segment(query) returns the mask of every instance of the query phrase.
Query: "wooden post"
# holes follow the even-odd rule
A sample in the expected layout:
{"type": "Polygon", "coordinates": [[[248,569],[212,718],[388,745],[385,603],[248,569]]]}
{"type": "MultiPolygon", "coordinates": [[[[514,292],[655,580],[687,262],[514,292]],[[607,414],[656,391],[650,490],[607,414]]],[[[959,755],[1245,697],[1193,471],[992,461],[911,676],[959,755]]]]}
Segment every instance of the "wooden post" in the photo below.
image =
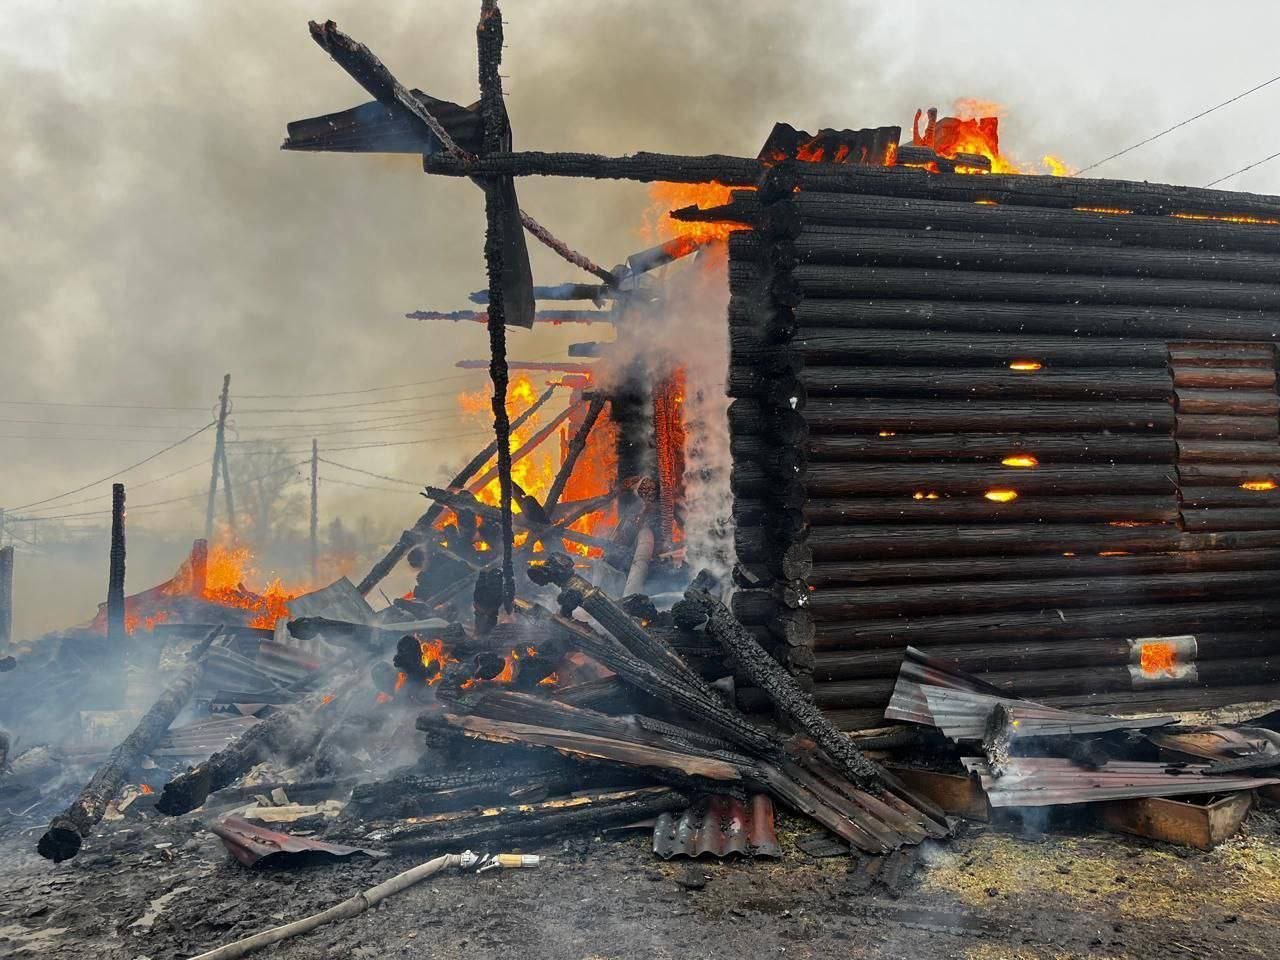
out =
{"type": "MultiPolygon", "coordinates": [[[[502,181],[496,177],[482,181],[486,200],[486,221],[485,257],[489,284],[489,304],[490,374],[493,387],[492,402],[497,450],[500,493],[503,578],[505,607],[510,612],[514,599],[513,541],[510,436],[510,424],[506,406],[508,379],[506,360],[505,309],[503,282],[504,248],[504,194],[502,181]]],[[[490,153],[501,150],[508,133],[499,69],[503,36],[501,14],[494,0],[485,0],[477,30],[480,95],[480,112],[484,126],[484,151],[490,153]]]]}
{"type": "MultiPolygon", "coordinates": [[[[211,468],[211,475],[206,513],[205,536],[206,541],[211,538],[219,471],[221,467],[226,478],[224,441],[225,433],[225,425],[228,412],[230,374],[226,373],[224,379],[220,399],[220,407],[215,436],[215,445],[211,468]]],[[[230,502],[230,492],[229,483],[223,482],[227,489],[228,502],[230,502]]],[[[233,518],[229,517],[229,522],[234,523],[233,518]]],[[[230,506],[227,511],[230,515],[230,506]]]]}
{"type": "Polygon", "coordinates": [[[109,580],[107,594],[107,634],[113,648],[123,650],[126,642],[124,581],[125,577],[125,487],[121,482],[112,485],[112,518],[109,566],[109,580]]]}
{"type": "Polygon", "coordinates": [[[310,560],[311,576],[314,583],[318,577],[318,441],[313,438],[311,459],[310,540],[310,560]]]}
{"type": "Polygon", "coordinates": [[[204,539],[196,539],[193,543],[190,555],[191,581],[191,595],[198,598],[203,597],[207,587],[208,557],[208,541],[204,539]]]}
{"type": "Polygon", "coordinates": [[[0,547],[0,651],[6,649],[12,640],[12,620],[14,547],[10,546],[0,547]]]}

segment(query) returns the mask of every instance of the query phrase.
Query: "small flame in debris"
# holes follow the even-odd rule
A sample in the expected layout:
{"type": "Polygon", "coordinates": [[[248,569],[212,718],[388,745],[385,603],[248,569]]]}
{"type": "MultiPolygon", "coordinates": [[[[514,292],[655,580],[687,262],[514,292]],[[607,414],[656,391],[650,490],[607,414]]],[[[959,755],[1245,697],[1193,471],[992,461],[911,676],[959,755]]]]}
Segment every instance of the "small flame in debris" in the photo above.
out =
{"type": "Polygon", "coordinates": [[[331,694],[327,694],[321,699],[320,704],[322,705],[326,705],[334,701],[334,696],[331,694]]]}
{"type": "Polygon", "coordinates": [[[1035,456],[1027,454],[1016,454],[1004,458],[1001,462],[1004,466],[1019,468],[1028,468],[1037,466],[1039,462],[1035,456]]]}
{"type": "Polygon", "coordinates": [[[1014,360],[1008,364],[1010,370],[1022,372],[1031,372],[1041,370],[1043,365],[1039,362],[1034,360],[1014,360]]]}
{"type": "Polygon", "coordinates": [[[1018,494],[1015,490],[1007,489],[993,489],[985,492],[984,496],[987,500],[998,503],[1008,503],[1018,498],[1018,494]]]}
{"type": "Polygon", "coordinates": [[[420,640],[420,657],[423,667],[430,670],[434,667],[435,673],[426,680],[430,686],[440,681],[445,666],[458,661],[445,650],[443,640],[439,637],[428,640],[420,640]]]}
{"type": "Polygon", "coordinates": [[[559,678],[557,673],[551,673],[538,682],[539,685],[551,687],[557,685],[559,682],[559,678]]]}
{"type": "Polygon", "coordinates": [[[402,671],[397,673],[394,687],[394,691],[398,693],[404,686],[408,678],[405,672],[402,671]]]}
{"type": "Polygon", "coordinates": [[[154,789],[150,785],[142,782],[139,786],[139,790],[142,795],[150,795],[154,793],[154,789]]]}
{"type": "Polygon", "coordinates": [[[1277,486],[1276,482],[1270,479],[1259,479],[1255,480],[1248,480],[1240,484],[1241,488],[1248,491],[1261,492],[1275,490],[1277,486]]]}
{"type": "Polygon", "coordinates": [[[379,692],[375,698],[375,704],[382,705],[392,701],[392,696],[384,692],[379,692]]]}

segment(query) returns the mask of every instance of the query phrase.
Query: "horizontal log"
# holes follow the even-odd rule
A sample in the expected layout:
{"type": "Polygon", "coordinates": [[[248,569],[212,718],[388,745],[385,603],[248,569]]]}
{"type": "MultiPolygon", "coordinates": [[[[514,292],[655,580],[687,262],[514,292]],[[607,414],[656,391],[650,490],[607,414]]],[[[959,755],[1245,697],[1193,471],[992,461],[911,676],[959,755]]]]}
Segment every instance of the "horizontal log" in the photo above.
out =
{"type": "Polygon", "coordinates": [[[1280,437],[1280,420],[1272,416],[1192,415],[1179,413],[1176,419],[1176,435],[1179,441],[1186,439],[1229,440],[1265,440],[1280,437]]]}
{"type": "Polygon", "coordinates": [[[1175,365],[1181,365],[1216,368],[1260,368],[1274,370],[1277,358],[1275,346],[1268,344],[1202,342],[1189,341],[1170,343],[1168,349],[1170,362],[1175,365]]]}
{"type": "Polygon", "coordinates": [[[1182,512],[1184,527],[1189,531],[1236,531],[1272,529],[1280,530],[1280,508],[1216,508],[1184,508],[1182,512]]]}
{"type": "Polygon", "coordinates": [[[1095,276],[1270,283],[1280,268],[1280,261],[1275,254],[1249,251],[1204,251],[1098,243],[1076,238],[1011,239],[997,233],[961,232],[944,229],[920,230],[854,226],[816,227],[806,226],[792,242],[794,254],[802,264],[931,268],[944,264],[948,269],[1002,273],[1036,273],[1048,275],[1095,276]]]}
{"type": "MultiPolygon", "coordinates": [[[[1166,369],[1112,367],[1038,370],[1034,372],[1021,372],[1007,367],[938,369],[934,368],[829,366],[807,365],[799,374],[799,382],[811,398],[859,396],[890,397],[950,397],[1010,400],[1025,399],[1041,400],[1143,399],[1165,401],[1173,396],[1173,383],[1166,369]]],[[[794,391],[785,380],[774,380],[768,387],[775,391],[794,391]]],[[[730,382],[735,383],[735,374],[731,371],[730,382]]]]}
{"type": "Polygon", "coordinates": [[[790,195],[796,187],[810,194],[867,194],[965,202],[992,201],[1004,205],[1069,209],[1079,207],[1132,210],[1145,215],[1189,215],[1218,214],[1280,221],[1280,198],[1239,192],[1140,182],[1089,178],[999,174],[976,177],[961,175],[933,175],[921,170],[826,164],[795,164],[784,169],[773,169],[762,185],[766,195],[790,195]]]}
{"type": "Polygon", "coordinates": [[[1032,404],[1003,403],[991,401],[915,401],[841,398],[827,399],[814,399],[806,408],[805,419],[813,432],[830,433],[852,432],[877,434],[882,431],[928,433],[950,432],[1049,431],[1112,431],[1171,433],[1175,424],[1175,412],[1170,404],[1160,401],[1079,402],[1043,401],[1032,404]]]}
{"type": "Polygon", "coordinates": [[[1280,483],[1280,466],[1260,464],[1187,463],[1178,465],[1178,473],[1182,483],[1191,486],[1234,486],[1251,481],[1265,481],[1280,483]]]}
{"type": "MultiPolygon", "coordinates": [[[[794,214],[803,225],[856,225],[903,229],[973,231],[1029,237],[1059,237],[1065,239],[1202,251],[1250,250],[1265,253],[1280,253],[1280,230],[1276,226],[1131,214],[1121,215],[1074,209],[1070,207],[1050,208],[849,194],[800,192],[789,199],[794,214]]],[[[741,218],[759,216],[760,204],[752,198],[741,198],[724,214],[741,218]]]]}
{"type": "Polygon", "coordinates": [[[1185,388],[1219,390],[1274,389],[1276,381],[1275,370],[1253,367],[1213,367],[1185,365],[1174,363],[1172,367],[1173,383],[1180,391],[1185,388]]]}
{"type": "Polygon", "coordinates": [[[1104,553],[1011,557],[977,557],[889,561],[827,562],[814,564],[806,579],[812,587],[905,584],[929,582],[1033,580],[1054,578],[1132,576],[1160,573],[1247,570],[1280,570],[1280,549],[1259,548],[1186,551],[1146,554],[1134,554],[1123,551],[1108,551],[1104,553]]]}
{"type": "Polygon", "coordinates": [[[763,566],[776,576],[788,579],[804,578],[812,566],[813,559],[811,550],[805,543],[781,542],[760,527],[751,528],[743,527],[734,530],[734,545],[738,560],[744,563],[763,566]]]}
{"type": "Polygon", "coordinates": [[[932,499],[899,496],[833,499],[811,499],[805,504],[802,516],[813,527],[857,523],[1012,523],[1142,521],[1153,522],[1176,522],[1179,518],[1179,505],[1174,497],[1090,496],[1085,497],[1067,496],[1023,497],[1004,504],[983,499],[942,496],[932,499]]]}
{"type": "Polygon", "coordinates": [[[1172,523],[1128,528],[1106,524],[1046,525],[1032,526],[925,525],[813,527],[807,541],[816,561],[890,559],[920,557],[968,556],[1075,552],[1080,553],[1126,550],[1133,552],[1178,549],[1180,532],[1172,523]]]}
{"type": "Polygon", "coordinates": [[[808,434],[806,419],[794,410],[769,408],[755,400],[737,399],[730,403],[727,415],[731,436],[755,436],[766,437],[787,444],[799,442],[808,434]]]}
{"type": "Polygon", "coordinates": [[[732,467],[730,478],[730,489],[736,498],[767,499],[780,507],[800,507],[805,501],[807,494],[800,475],[785,479],[781,479],[762,468],[751,463],[739,462],[732,467]]]}
{"type": "Polygon", "coordinates": [[[1177,444],[1178,464],[1243,464],[1247,463],[1268,464],[1280,464],[1280,444],[1273,443],[1240,441],[1236,442],[1186,439],[1179,437],[1177,444]]]}
{"type": "MultiPolygon", "coordinates": [[[[847,436],[816,434],[802,445],[809,462],[839,463],[872,460],[923,460],[1000,461],[1014,454],[1032,455],[1041,463],[1150,463],[1173,464],[1179,451],[1172,438],[1148,435],[1009,433],[900,434],[886,432],[888,436],[847,436]]],[[[761,441],[745,441],[739,448],[746,459],[753,447],[765,446],[761,441]]]]}
{"type": "Polygon", "coordinates": [[[1177,391],[1177,407],[1179,414],[1196,415],[1263,416],[1275,418],[1280,412],[1280,398],[1273,389],[1252,391],[1246,390],[1179,389],[1177,391]]]}
{"type": "Polygon", "coordinates": [[[1202,603],[1180,603],[1052,610],[964,614],[911,619],[894,618],[870,621],[817,620],[814,644],[816,650],[885,648],[896,646],[970,642],[1053,641],[1070,638],[1169,635],[1201,631],[1228,632],[1272,625],[1280,609],[1280,599],[1269,598],[1202,603]]]}
{"type": "MultiPolygon", "coordinates": [[[[1051,643],[965,644],[942,644],[923,648],[930,658],[944,662],[953,668],[975,674],[996,672],[1053,670],[1058,668],[1114,665],[1127,666],[1132,660],[1133,652],[1128,638],[1088,638],[1076,640],[1062,640],[1051,643]]],[[[906,652],[904,647],[861,651],[824,651],[815,653],[813,671],[816,682],[897,676],[906,652]]],[[[1218,659],[1234,659],[1280,654],[1280,632],[1255,632],[1202,634],[1196,636],[1196,662],[1218,659]]]]}
{"type": "Polygon", "coordinates": [[[1002,332],[1031,335],[1062,334],[1083,337],[1190,339],[1275,342],[1280,339],[1280,313],[1255,310],[1228,310],[1218,303],[1209,308],[1174,310],[1133,305],[1078,303],[970,302],[929,297],[923,290],[908,289],[894,299],[880,289],[859,298],[806,299],[795,307],[794,318],[802,331],[809,328],[900,329],[987,333],[1002,332]]]}
{"type": "Polygon", "coordinates": [[[764,168],[757,159],[721,155],[687,156],[640,152],[628,156],[612,157],[585,153],[524,151],[497,153],[479,157],[460,159],[444,153],[423,156],[423,171],[433,174],[459,177],[536,176],[630,180],[644,182],[718,183],[733,186],[755,186],[764,168]]]}
{"type": "Polygon", "coordinates": [[[1165,369],[1169,353],[1163,340],[1121,340],[1105,337],[1035,335],[1021,336],[993,333],[953,333],[934,330],[862,330],[845,327],[803,327],[790,345],[810,363],[850,363],[893,366],[990,366],[1030,360],[1049,366],[1082,367],[1147,367],[1165,369]]]}
{"type": "Polygon", "coordinates": [[[829,720],[840,730],[846,732],[871,729],[883,726],[885,722],[883,715],[884,711],[883,706],[879,708],[843,710],[823,710],[829,720]]]}
{"type": "Polygon", "coordinates": [[[963,464],[869,463],[852,470],[840,464],[817,463],[808,466],[804,479],[810,500],[858,494],[901,494],[909,498],[916,492],[958,495],[981,495],[994,489],[1017,491],[1017,495],[1047,494],[1060,495],[1097,493],[1128,494],[1152,493],[1175,494],[1177,477],[1174,471],[1162,465],[1104,464],[1065,464],[1029,468],[963,464]]]}
{"type": "Polygon", "coordinates": [[[1262,283],[1116,277],[1087,275],[1013,274],[990,271],[973,271],[887,267],[848,267],[801,264],[791,271],[788,280],[803,298],[846,299],[864,297],[891,299],[914,297],[932,300],[991,301],[1060,304],[1131,305],[1253,310],[1274,310],[1280,307],[1280,287],[1262,283]]]}
{"type": "Polygon", "coordinates": [[[757,398],[767,405],[777,408],[803,411],[806,404],[806,394],[802,383],[795,377],[750,365],[735,364],[730,367],[726,385],[726,395],[735,398],[757,398]]]}
{"type": "Polygon", "coordinates": [[[1238,486],[1192,486],[1183,484],[1180,488],[1180,502],[1184,508],[1213,507],[1273,508],[1280,505],[1280,487],[1269,487],[1261,489],[1238,486]]]}
{"type": "Polygon", "coordinates": [[[1280,570],[1214,572],[1198,572],[1129,576],[1023,581],[982,581],[865,587],[822,587],[810,593],[808,605],[819,623],[833,619],[850,620],[889,617],[924,617],[944,613],[950,615],[970,612],[1127,605],[1140,605],[1169,600],[1224,600],[1267,595],[1280,580],[1280,570]]]}

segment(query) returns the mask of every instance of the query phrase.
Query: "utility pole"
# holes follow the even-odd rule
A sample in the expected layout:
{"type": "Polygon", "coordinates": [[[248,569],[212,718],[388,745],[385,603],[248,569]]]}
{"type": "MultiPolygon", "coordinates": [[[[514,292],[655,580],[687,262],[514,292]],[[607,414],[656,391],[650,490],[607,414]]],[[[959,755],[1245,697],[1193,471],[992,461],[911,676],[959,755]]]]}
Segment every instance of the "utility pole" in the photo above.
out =
{"type": "Polygon", "coordinates": [[[211,467],[211,478],[207,503],[205,533],[205,540],[211,539],[219,471],[221,467],[223,475],[228,507],[229,522],[234,530],[234,515],[231,508],[231,492],[225,460],[225,427],[229,405],[229,392],[230,374],[226,373],[224,377],[220,400],[220,407],[216,430],[214,452],[211,467]]]}
{"type": "Polygon", "coordinates": [[[313,437],[311,458],[310,545],[310,561],[313,584],[318,577],[318,441],[313,437]]]}
{"type": "Polygon", "coordinates": [[[0,653],[6,650],[11,642],[12,636],[13,588],[14,546],[2,546],[0,550],[0,653]]]}
{"type": "Polygon", "coordinates": [[[124,580],[125,576],[125,487],[121,482],[112,485],[112,518],[109,563],[109,580],[107,594],[107,633],[112,649],[123,654],[126,645],[124,580]]]}

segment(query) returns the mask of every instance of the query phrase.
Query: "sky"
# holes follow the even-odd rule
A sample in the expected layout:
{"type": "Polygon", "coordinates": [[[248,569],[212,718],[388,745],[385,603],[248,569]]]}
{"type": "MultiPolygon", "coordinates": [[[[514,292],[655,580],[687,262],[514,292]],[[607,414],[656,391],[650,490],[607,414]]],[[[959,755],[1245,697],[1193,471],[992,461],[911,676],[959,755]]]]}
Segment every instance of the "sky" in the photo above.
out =
{"type": "MultiPolygon", "coordinates": [[[[354,106],[369,99],[309,38],[306,20],[330,18],[380,56],[404,83],[465,104],[476,97],[474,28],[479,3],[370,0],[207,2],[9,0],[0,45],[0,137],[0,506],[12,509],[86,484],[157,451],[209,421],[223,373],[232,373],[235,437],[288,436],[299,451],[317,431],[332,459],[397,478],[437,482],[484,441],[482,424],[455,421],[454,389],[485,387],[483,373],[460,376],[454,362],[487,355],[482,327],[406,320],[410,309],[466,309],[468,292],[483,286],[481,194],[466,181],[425,177],[416,157],[281,153],[286,122],[354,106]],[[422,412],[412,428],[336,434],[336,422],[389,413],[422,412]],[[343,451],[337,447],[408,439],[426,442],[343,451]],[[389,384],[418,384],[395,391],[348,393],[389,384]]],[[[909,125],[916,108],[974,98],[1001,103],[1004,152],[1031,164],[1048,152],[1079,168],[1270,78],[1280,9],[1271,3],[1149,3],[836,2],[508,0],[504,76],[517,148],[755,155],[775,120],[804,128],[909,125]]],[[[1094,171],[1095,175],[1198,185],[1280,150],[1280,133],[1267,122],[1280,106],[1280,82],[1094,171]]],[[[521,206],[562,238],[605,266],[648,244],[639,227],[649,203],[645,185],[535,179],[519,183],[521,206]]],[[[209,431],[125,476],[135,505],[199,493],[213,438],[209,431]]],[[[376,480],[330,469],[324,485],[324,517],[366,515],[389,525],[412,521],[423,503],[409,486],[396,493],[339,485],[336,478],[378,485],[376,480]]],[[[594,334],[578,329],[511,332],[511,357],[546,360],[594,334]]],[[[203,503],[192,498],[150,511],[145,521],[190,534],[203,527],[203,503]]],[[[85,512],[110,502],[107,482],[44,506],[43,516],[85,512]]],[[[1280,194],[1280,159],[1221,185],[1280,194]]],[[[532,242],[534,274],[540,283],[584,278],[532,242]]]]}

